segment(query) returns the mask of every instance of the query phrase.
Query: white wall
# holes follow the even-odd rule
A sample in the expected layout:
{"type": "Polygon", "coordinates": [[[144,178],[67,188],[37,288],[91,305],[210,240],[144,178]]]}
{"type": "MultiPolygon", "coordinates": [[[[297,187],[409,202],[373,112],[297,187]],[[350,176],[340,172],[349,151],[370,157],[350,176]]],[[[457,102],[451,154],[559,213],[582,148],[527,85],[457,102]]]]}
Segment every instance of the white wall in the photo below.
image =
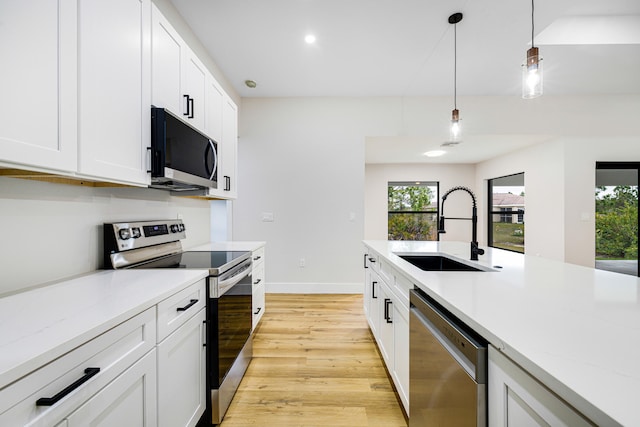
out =
{"type": "MultiPolygon", "coordinates": [[[[532,137],[545,141],[474,165],[457,165],[439,165],[367,166],[365,181],[364,142],[368,137],[391,136],[434,136],[439,134],[448,119],[449,97],[382,98],[244,98],[240,116],[239,163],[239,199],[233,203],[233,237],[237,240],[266,240],[269,253],[267,268],[267,292],[352,291],[362,282],[361,259],[361,239],[385,238],[386,206],[380,192],[390,177],[413,176],[413,170],[422,174],[419,179],[440,181],[443,191],[454,185],[466,185],[476,192],[478,199],[480,244],[486,244],[487,179],[525,171],[526,211],[526,251],[530,254],[589,265],[592,261],[591,239],[592,219],[581,220],[593,202],[595,160],[638,160],[640,123],[632,113],[640,111],[640,95],[614,96],[545,96],[528,102],[515,97],[461,97],[458,104],[464,106],[465,135],[513,137],[515,147],[532,137]],[[261,222],[261,212],[273,212],[275,222],[261,222]],[[299,258],[305,258],[306,267],[299,268],[299,258]],[[355,221],[349,221],[350,213],[355,213],[355,221]]],[[[455,192],[445,204],[445,216],[467,216],[468,196],[455,192]]],[[[443,239],[469,240],[470,224],[450,221],[443,239]]],[[[473,138],[466,136],[465,145],[472,144],[473,138]]]]}
{"type": "MultiPolygon", "coordinates": [[[[388,234],[387,191],[388,182],[395,181],[439,181],[440,199],[443,193],[454,186],[465,186],[469,188],[479,197],[478,191],[475,187],[475,165],[458,164],[367,164],[365,170],[365,223],[364,238],[374,240],[386,240],[388,234]]],[[[468,194],[461,192],[454,192],[447,199],[444,206],[445,217],[471,217],[472,201],[468,194]]],[[[439,236],[442,241],[471,241],[471,221],[458,221],[450,220],[445,223],[447,233],[439,236]]]]}
{"type": "Polygon", "coordinates": [[[102,267],[102,223],[114,221],[160,219],[176,218],[180,214],[187,227],[187,239],[182,242],[185,247],[208,243],[210,235],[210,213],[208,201],[175,197],[164,191],[140,188],[97,188],[58,184],[0,177],[0,222],[3,226],[0,248],[0,295],[40,285],[44,283],[90,272],[102,267]]]}
{"type": "Polygon", "coordinates": [[[487,180],[494,178],[524,172],[525,186],[525,253],[558,260],[564,260],[564,221],[565,197],[564,144],[558,140],[545,143],[533,146],[478,164],[476,171],[476,186],[482,189],[482,202],[479,207],[479,240],[484,245],[487,241],[487,210],[488,193],[487,180]]]}

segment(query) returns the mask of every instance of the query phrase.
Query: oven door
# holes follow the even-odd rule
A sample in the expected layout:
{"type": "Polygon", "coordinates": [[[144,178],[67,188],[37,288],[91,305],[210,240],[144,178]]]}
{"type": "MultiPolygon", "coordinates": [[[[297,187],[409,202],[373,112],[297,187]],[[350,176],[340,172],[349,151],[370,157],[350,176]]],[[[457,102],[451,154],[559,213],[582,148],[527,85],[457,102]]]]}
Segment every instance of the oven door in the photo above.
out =
{"type": "MultiPolygon", "coordinates": [[[[207,381],[211,399],[208,411],[212,424],[219,424],[224,416],[251,360],[252,356],[251,330],[252,326],[252,284],[251,267],[232,277],[233,285],[225,287],[226,291],[217,297],[210,296],[208,300],[208,315],[209,319],[207,360],[208,372],[207,381]]],[[[208,290],[211,295],[212,288],[219,288],[215,282],[218,278],[210,277],[208,290]]]]}

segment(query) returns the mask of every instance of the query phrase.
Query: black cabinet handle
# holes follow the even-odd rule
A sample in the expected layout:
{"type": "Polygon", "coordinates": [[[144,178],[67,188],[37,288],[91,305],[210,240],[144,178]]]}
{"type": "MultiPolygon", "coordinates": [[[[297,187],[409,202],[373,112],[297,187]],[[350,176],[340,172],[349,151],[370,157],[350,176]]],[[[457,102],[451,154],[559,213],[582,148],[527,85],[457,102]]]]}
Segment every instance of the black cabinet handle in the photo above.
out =
{"type": "Polygon", "coordinates": [[[203,329],[203,347],[206,347],[207,336],[206,329],[206,325],[207,321],[205,320],[202,322],[204,326],[203,329]]]}
{"type": "Polygon", "coordinates": [[[260,283],[261,281],[261,279],[258,279],[252,284],[256,285],[260,283]]]}
{"type": "Polygon", "coordinates": [[[389,307],[392,303],[391,299],[385,298],[384,301],[385,306],[384,313],[384,317],[387,323],[392,323],[392,319],[391,319],[389,311],[389,307]]]}
{"type": "Polygon", "coordinates": [[[177,310],[178,312],[187,310],[194,305],[200,300],[197,299],[191,299],[189,303],[185,306],[183,307],[178,307],[177,310]]]}
{"type": "Polygon", "coordinates": [[[253,313],[256,314],[257,314],[261,311],[262,307],[258,307],[257,311],[253,313]]]}
{"type": "Polygon", "coordinates": [[[95,367],[85,368],[84,374],[82,377],[74,382],[52,397],[48,397],[40,398],[36,401],[36,406],[51,406],[55,404],[60,400],[80,386],[94,376],[100,372],[100,368],[95,367]]]}
{"type": "Polygon", "coordinates": [[[253,261],[257,261],[257,260],[261,259],[261,256],[257,256],[253,258],[253,261]]]}
{"type": "Polygon", "coordinates": [[[364,254],[364,268],[366,269],[368,268],[367,264],[366,260],[367,261],[368,254],[364,254]]]}
{"type": "Polygon", "coordinates": [[[188,118],[194,118],[194,98],[189,98],[188,101],[188,106],[191,108],[187,109],[190,111],[188,118]]]}
{"type": "Polygon", "coordinates": [[[189,116],[190,114],[190,104],[189,100],[190,98],[188,94],[186,94],[182,97],[186,99],[186,112],[183,113],[184,116],[189,116]]]}
{"type": "Polygon", "coordinates": [[[375,263],[376,262],[375,258],[370,257],[369,260],[371,263],[375,263]]]}
{"type": "Polygon", "coordinates": [[[377,296],[375,294],[375,286],[378,282],[377,281],[373,281],[372,284],[372,297],[373,299],[377,299],[377,296]]]}
{"type": "Polygon", "coordinates": [[[230,176],[224,176],[225,180],[225,186],[224,191],[231,191],[230,176]]]}

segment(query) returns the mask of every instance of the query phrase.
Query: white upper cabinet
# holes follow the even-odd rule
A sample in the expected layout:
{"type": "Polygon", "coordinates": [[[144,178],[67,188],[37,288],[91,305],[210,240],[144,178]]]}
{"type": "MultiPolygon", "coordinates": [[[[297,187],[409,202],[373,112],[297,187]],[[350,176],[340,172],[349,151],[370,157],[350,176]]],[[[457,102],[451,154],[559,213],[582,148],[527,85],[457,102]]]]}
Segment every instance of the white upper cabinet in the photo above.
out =
{"type": "Polygon", "coordinates": [[[149,184],[146,162],[146,148],[149,144],[150,122],[150,0],[117,0],[106,2],[95,0],[24,1],[16,0],[3,0],[0,5],[0,54],[6,61],[0,69],[0,91],[4,99],[0,106],[0,162],[20,168],[32,169],[98,180],[141,185],[149,184]]]}
{"type": "Polygon", "coordinates": [[[151,183],[147,170],[147,149],[150,145],[150,0],[83,0],[79,12],[78,56],[79,60],[79,138],[80,144],[79,173],[86,175],[144,185],[151,183]]]}
{"type": "Polygon", "coordinates": [[[154,4],[152,8],[152,102],[154,106],[167,109],[199,130],[205,132],[205,104],[208,70],[188,46],[154,4]]]}
{"type": "Polygon", "coordinates": [[[237,178],[236,180],[237,168],[238,124],[237,123],[238,112],[235,104],[231,99],[227,98],[223,102],[222,129],[222,147],[220,155],[221,159],[220,161],[221,167],[220,174],[218,178],[218,187],[222,189],[224,198],[237,198],[237,178]]]}
{"type": "Polygon", "coordinates": [[[154,4],[152,10],[152,104],[157,107],[164,108],[172,112],[177,116],[182,116],[184,103],[181,90],[182,80],[182,63],[183,51],[186,45],[171,25],[159,11],[154,4]]]}
{"type": "Polygon", "coordinates": [[[205,134],[218,143],[222,143],[222,123],[224,92],[212,76],[209,76],[206,83],[205,106],[206,114],[204,124],[205,134]]]}
{"type": "Polygon", "coordinates": [[[76,29],[77,21],[75,0],[60,1],[36,0],[26,2],[22,0],[1,0],[0,5],[0,56],[4,64],[0,67],[0,92],[2,99],[0,103],[0,161],[63,171],[75,171],[77,166],[76,100],[77,94],[76,29]]]}
{"type": "Polygon", "coordinates": [[[185,75],[183,96],[184,110],[183,115],[191,125],[202,131],[205,131],[205,105],[206,79],[208,72],[199,59],[189,50],[185,50],[186,57],[184,62],[185,68],[184,77],[185,75]]]}

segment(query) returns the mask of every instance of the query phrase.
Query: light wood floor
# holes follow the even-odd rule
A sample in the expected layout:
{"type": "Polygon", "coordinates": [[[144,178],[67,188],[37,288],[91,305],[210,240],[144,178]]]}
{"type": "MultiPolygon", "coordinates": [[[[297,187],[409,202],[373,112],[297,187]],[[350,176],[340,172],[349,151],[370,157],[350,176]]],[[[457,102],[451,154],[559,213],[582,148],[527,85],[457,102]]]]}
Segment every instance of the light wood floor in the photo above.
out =
{"type": "Polygon", "coordinates": [[[321,295],[267,294],[265,314],[254,336],[254,357],[220,427],[257,426],[301,426],[308,427],[347,426],[351,427],[364,426],[406,427],[406,422],[377,350],[362,310],[362,295],[321,295]]]}

